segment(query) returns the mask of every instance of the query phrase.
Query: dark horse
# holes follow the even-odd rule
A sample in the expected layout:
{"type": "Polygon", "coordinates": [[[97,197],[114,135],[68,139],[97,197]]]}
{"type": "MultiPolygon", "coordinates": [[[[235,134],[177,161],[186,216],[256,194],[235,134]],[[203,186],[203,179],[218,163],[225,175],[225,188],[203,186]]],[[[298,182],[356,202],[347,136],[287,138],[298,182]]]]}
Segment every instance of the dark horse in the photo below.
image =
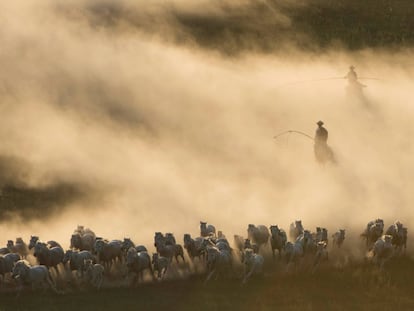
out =
{"type": "Polygon", "coordinates": [[[336,163],[333,151],[332,150],[326,143],[315,143],[314,146],[314,151],[316,160],[320,163],[323,164],[328,163],[326,162],[336,163]]]}
{"type": "Polygon", "coordinates": [[[362,104],[366,107],[369,108],[369,103],[363,92],[363,88],[367,87],[357,81],[355,82],[350,82],[346,87],[346,93],[347,101],[352,102],[358,102],[362,104]]]}

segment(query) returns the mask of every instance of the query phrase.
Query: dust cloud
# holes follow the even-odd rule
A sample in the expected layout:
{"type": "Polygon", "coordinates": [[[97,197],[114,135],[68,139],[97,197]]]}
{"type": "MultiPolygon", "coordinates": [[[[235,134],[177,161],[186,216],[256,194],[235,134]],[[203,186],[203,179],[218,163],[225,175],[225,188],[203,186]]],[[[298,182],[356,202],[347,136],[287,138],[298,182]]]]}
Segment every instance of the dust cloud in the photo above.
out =
{"type": "MultiPolygon", "coordinates": [[[[412,85],[414,74],[411,51],[366,50],[350,52],[338,47],[318,53],[307,53],[290,46],[272,53],[263,53],[253,48],[233,55],[201,46],[188,37],[177,16],[192,15],[197,20],[197,12],[219,19],[230,10],[243,11],[247,5],[263,5],[266,1],[241,1],[238,6],[231,2],[154,1],[99,1],[33,1],[2,2],[0,12],[0,59],[1,137],[0,156],[9,162],[2,161],[2,185],[22,185],[29,189],[51,189],[60,183],[78,189],[73,200],[57,200],[51,210],[36,204],[29,217],[15,208],[4,213],[0,231],[3,243],[18,236],[39,235],[42,240],[58,240],[67,248],[73,230],[80,224],[109,239],[131,238],[138,243],[151,243],[155,231],[173,232],[180,242],[184,233],[199,234],[199,220],[208,221],[229,236],[246,233],[247,224],[277,224],[286,230],[292,220],[299,219],[312,231],[322,225],[332,232],[342,227],[360,234],[369,220],[383,217],[387,226],[398,219],[410,228],[413,217],[413,162],[412,85]],[[322,166],[315,162],[312,141],[304,136],[291,133],[272,139],[276,134],[289,130],[298,130],[313,136],[317,120],[323,120],[329,132],[328,144],[334,149],[338,164],[322,166]],[[364,79],[364,100],[347,96],[345,75],[351,63],[364,79]]],[[[273,7],[274,23],[289,29],[289,18],[273,7]]]]}

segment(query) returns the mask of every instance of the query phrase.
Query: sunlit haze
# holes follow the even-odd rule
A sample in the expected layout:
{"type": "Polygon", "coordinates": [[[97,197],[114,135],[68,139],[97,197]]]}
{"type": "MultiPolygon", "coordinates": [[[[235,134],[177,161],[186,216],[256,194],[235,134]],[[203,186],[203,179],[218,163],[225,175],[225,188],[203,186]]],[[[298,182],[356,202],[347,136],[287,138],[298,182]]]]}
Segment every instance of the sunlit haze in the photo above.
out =
{"type": "MultiPolygon", "coordinates": [[[[44,240],[56,239],[68,248],[72,231],[79,225],[91,228],[97,235],[110,239],[130,238],[151,248],[154,231],[173,232],[180,243],[184,233],[199,234],[199,220],[213,224],[227,235],[245,234],[248,224],[277,224],[286,230],[292,221],[301,219],[306,228],[327,227],[330,233],[345,227],[355,238],[363,231],[368,221],[382,217],[387,226],[398,219],[410,228],[413,224],[414,182],[412,177],[414,144],[412,88],[414,75],[413,50],[362,49],[352,51],[338,44],[316,51],[306,51],[285,40],[277,48],[277,42],[270,42],[268,52],[248,38],[240,51],[228,41],[224,42],[225,50],[214,47],[218,42],[203,44],[191,37],[178,19],[203,13],[204,18],[221,20],[231,9],[242,17],[251,1],[197,1],[138,1],[126,0],[99,6],[97,1],[46,1],[23,0],[0,3],[0,115],[1,186],[11,185],[28,189],[71,189],[58,192],[56,204],[22,212],[11,208],[2,212],[0,245],[20,235],[26,241],[33,234],[44,240]],[[312,140],[296,133],[274,136],[292,129],[314,136],[317,120],[323,120],[329,133],[328,143],[335,153],[337,164],[321,165],[315,161],[312,140]],[[364,87],[365,103],[346,96],[346,74],[350,65],[354,65],[364,87]]],[[[290,18],[273,7],[265,15],[278,27],[284,27],[289,38],[290,18]]],[[[291,1],[282,1],[281,8],[286,8],[291,1]]],[[[306,6],[301,1],[289,5],[306,6]]]]}

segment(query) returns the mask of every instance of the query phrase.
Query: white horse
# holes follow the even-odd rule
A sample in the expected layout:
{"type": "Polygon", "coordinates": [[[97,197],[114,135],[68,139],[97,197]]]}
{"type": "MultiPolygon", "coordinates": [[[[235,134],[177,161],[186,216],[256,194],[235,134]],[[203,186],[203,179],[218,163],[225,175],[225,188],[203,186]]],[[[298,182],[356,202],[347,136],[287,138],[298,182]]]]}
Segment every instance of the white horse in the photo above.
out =
{"type": "Polygon", "coordinates": [[[406,244],[406,234],[407,230],[404,230],[404,227],[402,223],[398,221],[395,221],[386,231],[386,235],[391,235],[392,237],[392,244],[397,252],[400,253],[404,246],[404,250],[405,250],[406,244]]]}
{"type": "Polygon", "coordinates": [[[27,259],[26,258],[29,253],[29,249],[28,246],[23,240],[21,237],[17,237],[15,243],[11,240],[8,241],[7,246],[7,247],[10,251],[10,253],[18,253],[23,259],[27,259]]]}
{"type": "Polygon", "coordinates": [[[3,282],[5,277],[5,276],[12,273],[13,268],[16,262],[20,260],[21,259],[19,254],[15,253],[7,253],[9,254],[1,255],[0,256],[0,275],[2,275],[3,282]]]}
{"type": "Polygon", "coordinates": [[[289,242],[286,243],[284,249],[284,254],[287,265],[286,268],[286,272],[289,272],[292,265],[294,265],[295,269],[296,270],[299,263],[304,255],[304,246],[303,244],[304,240],[298,239],[295,243],[289,242]]]}
{"type": "Polygon", "coordinates": [[[204,222],[200,221],[200,236],[203,237],[215,237],[216,233],[216,228],[212,225],[211,224],[207,225],[207,222],[204,222]]]}
{"type": "Polygon", "coordinates": [[[333,246],[336,247],[340,248],[342,245],[345,239],[345,229],[340,229],[332,235],[333,241],[333,246]]]}
{"type": "Polygon", "coordinates": [[[276,225],[272,225],[268,228],[270,229],[271,238],[270,238],[272,253],[274,261],[276,257],[275,254],[275,250],[278,250],[278,255],[280,259],[281,255],[281,254],[284,247],[287,241],[287,237],[286,232],[282,229],[278,229],[280,228],[276,225]]]}
{"type": "Polygon", "coordinates": [[[163,279],[168,269],[170,262],[170,261],[168,258],[160,256],[158,253],[153,253],[152,262],[154,271],[158,271],[157,272],[158,279],[163,279]]]}
{"type": "Polygon", "coordinates": [[[183,245],[177,244],[175,242],[175,238],[173,238],[172,234],[167,234],[167,238],[160,232],[156,232],[154,238],[154,247],[155,245],[157,251],[161,256],[169,258],[171,261],[174,256],[175,258],[177,263],[179,262],[178,258],[181,257],[183,261],[184,262],[185,262],[184,255],[184,250],[182,246],[183,245]]]}
{"type": "Polygon", "coordinates": [[[382,237],[377,240],[374,244],[372,252],[374,261],[378,265],[381,270],[383,269],[385,263],[390,259],[391,259],[394,253],[394,249],[392,245],[392,236],[388,235],[383,235],[382,237]]]}
{"type": "Polygon", "coordinates": [[[302,234],[304,230],[301,220],[295,220],[295,222],[293,223],[291,223],[289,230],[289,236],[292,241],[294,241],[296,240],[298,236],[302,234]]]}
{"type": "Polygon", "coordinates": [[[234,235],[234,244],[241,254],[242,251],[243,253],[244,248],[245,238],[242,236],[238,235],[234,235]]]}
{"type": "Polygon", "coordinates": [[[143,273],[145,270],[149,270],[151,274],[153,279],[155,278],[154,272],[151,263],[151,258],[147,252],[137,252],[136,248],[131,247],[127,253],[127,263],[128,273],[135,273],[135,275],[131,282],[131,286],[136,285],[139,279],[143,280],[143,273]]]}
{"type": "Polygon", "coordinates": [[[136,246],[136,244],[129,238],[124,238],[123,242],[122,240],[121,248],[122,250],[125,254],[125,257],[127,252],[130,247],[134,247],[137,251],[138,252],[144,251],[146,252],[148,251],[146,247],[144,245],[140,245],[136,246]]]}
{"type": "Polygon", "coordinates": [[[313,235],[316,242],[317,243],[323,241],[321,242],[326,242],[327,245],[328,243],[328,232],[326,228],[318,227],[316,227],[316,231],[313,235]]]}
{"type": "Polygon", "coordinates": [[[97,256],[98,263],[103,264],[107,269],[109,271],[112,265],[117,259],[121,262],[123,260],[122,241],[118,240],[107,241],[102,239],[96,239],[94,248],[97,256]]]}
{"type": "Polygon", "coordinates": [[[248,237],[253,243],[257,244],[259,249],[263,245],[267,244],[269,240],[270,235],[269,231],[267,227],[263,225],[260,225],[256,226],[252,224],[249,224],[247,229],[248,237]]]}
{"type": "Polygon", "coordinates": [[[184,247],[187,251],[188,254],[192,261],[196,258],[196,257],[200,259],[204,258],[206,250],[203,237],[197,237],[193,239],[190,234],[184,234],[184,239],[183,237],[184,243],[184,247]]]}
{"type": "Polygon", "coordinates": [[[218,238],[215,242],[215,246],[221,251],[228,251],[231,255],[232,249],[230,245],[230,244],[226,238],[218,238]]]}
{"type": "MultiPolygon", "coordinates": [[[[29,250],[35,247],[36,243],[39,242],[40,242],[40,240],[38,236],[31,236],[31,238],[28,246],[29,250]]],[[[49,248],[56,247],[61,247],[61,245],[57,242],[53,240],[50,240],[45,243],[49,248]]]]}
{"type": "Polygon", "coordinates": [[[68,262],[69,262],[69,267],[71,271],[76,271],[77,274],[81,273],[81,277],[83,274],[85,266],[85,260],[93,260],[94,258],[91,252],[86,250],[80,251],[67,250],[62,261],[64,265],[68,262]]]}
{"type": "Polygon", "coordinates": [[[373,245],[383,234],[384,225],[384,221],[381,219],[377,219],[373,221],[370,221],[367,225],[365,230],[364,231],[361,235],[361,237],[365,239],[368,250],[372,249],[373,245]]]}
{"type": "Polygon", "coordinates": [[[245,265],[244,273],[244,277],[242,283],[244,284],[254,275],[263,275],[263,271],[264,259],[262,255],[254,253],[255,252],[251,249],[245,249],[244,252],[243,260],[245,265]]]}
{"type": "Polygon", "coordinates": [[[50,287],[54,292],[59,293],[54,283],[46,266],[42,265],[30,266],[28,262],[24,260],[19,260],[15,265],[13,269],[12,275],[16,280],[21,281],[20,289],[18,295],[19,295],[23,288],[23,283],[30,284],[34,291],[38,286],[42,286],[44,288],[50,287]]]}
{"type": "Polygon", "coordinates": [[[82,236],[80,233],[76,233],[72,234],[70,242],[70,248],[77,249],[81,251],[85,250],[89,251],[93,251],[96,238],[95,234],[91,231],[85,231],[85,232],[82,236]]]}
{"type": "Polygon", "coordinates": [[[305,255],[310,254],[315,254],[317,249],[317,243],[313,236],[308,230],[304,230],[302,234],[298,236],[296,242],[300,242],[301,243],[303,247],[303,251],[305,255]]]}
{"type": "Polygon", "coordinates": [[[44,243],[37,241],[34,247],[34,256],[37,258],[39,265],[44,265],[49,268],[49,267],[53,267],[55,270],[57,274],[59,274],[58,265],[62,263],[63,265],[64,252],[62,248],[58,246],[52,247],[53,248],[48,248],[46,243],[44,243]]]}
{"type": "Polygon", "coordinates": [[[207,277],[204,283],[206,283],[214,276],[219,277],[223,277],[229,274],[231,269],[232,263],[232,258],[230,252],[226,250],[221,251],[215,246],[207,246],[207,277]]]}
{"type": "Polygon", "coordinates": [[[324,241],[319,241],[317,244],[317,248],[313,263],[312,273],[314,273],[320,264],[321,262],[326,261],[328,260],[328,256],[327,243],[324,241]]]}
{"type": "Polygon", "coordinates": [[[86,279],[87,282],[98,290],[101,288],[104,278],[104,274],[105,270],[102,264],[94,264],[92,260],[90,259],[85,259],[84,262],[84,268],[86,279]]]}

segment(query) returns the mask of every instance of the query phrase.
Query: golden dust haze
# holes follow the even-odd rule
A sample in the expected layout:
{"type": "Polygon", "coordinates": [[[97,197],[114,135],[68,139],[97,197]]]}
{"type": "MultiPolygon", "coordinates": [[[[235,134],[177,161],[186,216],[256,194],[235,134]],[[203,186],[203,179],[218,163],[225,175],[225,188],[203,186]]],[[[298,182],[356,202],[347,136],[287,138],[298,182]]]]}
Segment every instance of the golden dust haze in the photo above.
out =
{"type": "MultiPolygon", "coordinates": [[[[16,177],[30,187],[42,187],[64,182],[85,187],[86,197],[58,206],[59,212],[48,218],[40,208],[37,219],[29,219],[16,215],[4,220],[0,228],[3,243],[18,236],[28,239],[31,234],[39,235],[42,240],[57,239],[67,248],[73,230],[80,224],[90,228],[98,235],[110,239],[130,237],[136,242],[150,245],[155,231],[173,232],[181,243],[183,233],[198,234],[200,220],[208,221],[229,236],[246,233],[247,224],[277,224],[286,229],[292,220],[301,219],[305,227],[314,230],[316,226],[325,226],[331,232],[343,227],[359,235],[368,221],[380,217],[388,224],[398,219],[410,228],[413,223],[413,201],[414,141],[412,88],[414,73],[412,51],[389,52],[368,50],[348,52],[338,47],[316,54],[308,54],[291,48],[273,53],[247,52],[231,56],[198,46],[186,37],[169,12],[207,12],[219,15],[229,8],[242,10],[244,3],[200,1],[120,1],[121,15],[126,13],[126,20],[98,19],[108,13],[103,9],[96,14],[97,2],[84,0],[70,1],[22,1],[0,3],[0,113],[0,156],[22,160],[28,166],[16,177]],[[321,166],[314,161],[312,140],[294,133],[273,139],[274,135],[287,130],[302,131],[312,136],[321,118],[329,132],[328,142],[336,154],[338,165],[321,166]],[[363,80],[367,105],[345,97],[346,80],[323,78],[344,77],[351,63],[359,75],[381,80],[363,80]],[[137,17],[138,26],[126,21],[137,17]],[[180,34],[179,43],[170,34],[180,34]]],[[[271,11],[282,26],[289,27],[289,19],[279,12],[271,11]]]]}

